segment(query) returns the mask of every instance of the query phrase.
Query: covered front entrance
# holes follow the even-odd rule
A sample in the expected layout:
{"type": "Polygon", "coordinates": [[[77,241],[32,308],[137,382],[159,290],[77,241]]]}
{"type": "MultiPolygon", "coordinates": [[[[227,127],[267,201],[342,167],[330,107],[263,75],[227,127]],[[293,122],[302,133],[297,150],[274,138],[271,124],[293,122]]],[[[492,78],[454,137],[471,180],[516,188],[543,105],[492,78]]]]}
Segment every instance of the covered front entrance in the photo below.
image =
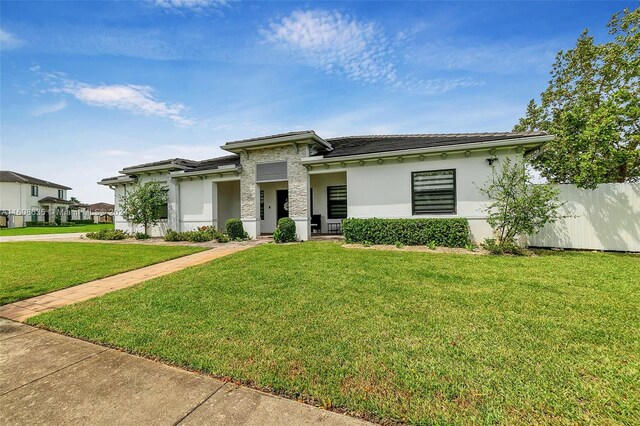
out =
{"type": "Polygon", "coordinates": [[[264,235],[269,235],[273,233],[277,225],[278,220],[284,217],[290,217],[289,202],[289,190],[287,181],[281,181],[279,182],[268,182],[259,184],[259,197],[260,195],[259,206],[260,233],[264,235]]]}

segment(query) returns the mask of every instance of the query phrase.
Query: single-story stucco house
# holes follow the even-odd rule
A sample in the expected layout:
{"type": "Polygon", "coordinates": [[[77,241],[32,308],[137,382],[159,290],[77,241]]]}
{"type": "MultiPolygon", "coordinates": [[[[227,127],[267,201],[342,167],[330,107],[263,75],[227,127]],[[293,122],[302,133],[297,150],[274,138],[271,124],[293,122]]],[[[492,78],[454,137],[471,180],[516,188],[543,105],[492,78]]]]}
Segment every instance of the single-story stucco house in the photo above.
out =
{"type": "Polygon", "coordinates": [[[251,238],[273,232],[279,218],[287,216],[295,220],[298,238],[307,241],[313,232],[339,233],[342,218],[440,218],[463,217],[468,219],[473,237],[478,242],[492,235],[482,208],[488,200],[478,189],[491,177],[492,165],[508,157],[518,159],[528,150],[538,147],[554,137],[543,132],[385,135],[352,136],[324,139],[313,131],[298,131],[288,133],[229,142],[221,147],[233,155],[198,161],[177,158],[125,167],[119,176],[106,178],[99,183],[115,189],[115,227],[131,232],[135,228],[118,214],[120,198],[133,183],[157,180],[165,183],[168,190],[168,202],[165,221],[152,232],[157,236],[168,228],[185,232],[207,224],[222,228],[228,218],[240,218],[251,238]]]}

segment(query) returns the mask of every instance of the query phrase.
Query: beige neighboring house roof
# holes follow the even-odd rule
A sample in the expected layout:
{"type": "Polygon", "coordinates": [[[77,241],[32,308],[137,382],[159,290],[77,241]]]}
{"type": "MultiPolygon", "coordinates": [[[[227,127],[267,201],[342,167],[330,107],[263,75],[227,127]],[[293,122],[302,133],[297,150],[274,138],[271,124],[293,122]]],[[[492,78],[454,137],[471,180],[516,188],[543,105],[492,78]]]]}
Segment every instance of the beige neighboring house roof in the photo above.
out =
{"type": "Polygon", "coordinates": [[[63,185],[40,179],[29,176],[19,173],[11,171],[0,171],[0,182],[13,182],[46,186],[60,189],[71,190],[72,188],[63,185]]]}
{"type": "Polygon", "coordinates": [[[100,202],[98,203],[90,204],[88,207],[91,212],[105,213],[109,212],[109,213],[114,211],[116,205],[108,203],[100,202]]]}

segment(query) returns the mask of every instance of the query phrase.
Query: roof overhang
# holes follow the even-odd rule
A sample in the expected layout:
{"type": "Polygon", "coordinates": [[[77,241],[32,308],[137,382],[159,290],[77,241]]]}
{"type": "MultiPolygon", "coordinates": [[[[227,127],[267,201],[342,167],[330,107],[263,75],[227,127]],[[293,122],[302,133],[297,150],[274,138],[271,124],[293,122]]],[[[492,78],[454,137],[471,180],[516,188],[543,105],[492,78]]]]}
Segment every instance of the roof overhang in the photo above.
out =
{"type": "Polygon", "coordinates": [[[119,177],[112,178],[108,178],[104,179],[97,183],[101,185],[108,186],[118,185],[122,185],[135,182],[137,181],[137,179],[131,176],[117,176],[119,177]]]}
{"type": "Polygon", "coordinates": [[[226,143],[221,148],[229,152],[240,154],[250,150],[279,146],[303,144],[316,144],[329,151],[333,150],[333,147],[326,141],[313,132],[308,132],[306,133],[253,140],[226,143]]]}
{"type": "Polygon", "coordinates": [[[126,168],[119,171],[119,173],[128,174],[148,173],[155,172],[160,172],[176,170],[185,170],[189,168],[188,166],[181,165],[174,163],[169,163],[167,164],[129,168],[126,168]]]}
{"type": "Polygon", "coordinates": [[[524,149],[534,148],[554,139],[555,135],[541,135],[522,138],[507,139],[501,140],[470,143],[464,143],[453,145],[389,151],[326,158],[321,156],[307,157],[301,159],[303,165],[315,165],[322,164],[339,163],[351,161],[357,161],[372,160],[384,158],[413,157],[423,155],[459,152],[473,151],[497,148],[520,147],[524,149]]]}
{"type": "Polygon", "coordinates": [[[241,166],[231,165],[226,165],[224,166],[220,166],[214,169],[203,170],[199,171],[178,171],[169,173],[169,177],[176,179],[184,179],[203,178],[209,176],[215,176],[222,177],[232,175],[239,175],[242,168],[241,166]]]}

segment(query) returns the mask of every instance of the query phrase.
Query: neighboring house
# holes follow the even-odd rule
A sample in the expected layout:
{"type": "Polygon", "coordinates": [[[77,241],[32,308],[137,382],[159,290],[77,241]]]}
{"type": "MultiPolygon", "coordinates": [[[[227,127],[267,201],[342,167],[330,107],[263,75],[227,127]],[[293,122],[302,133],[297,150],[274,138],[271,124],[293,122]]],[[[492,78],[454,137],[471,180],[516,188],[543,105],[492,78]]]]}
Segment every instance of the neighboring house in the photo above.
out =
{"type": "MultiPolygon", "coordinates": [[[[245,229],[251,237],[274,231],[278,219],[287,216],[295,220],[298,238],[308,240],[313,228],[323,233],[339,233],[341,221],[346,217],[413,218],[440,218],[467,217],[474,238],[479,242],[493,234],[482,209],[488,199],[477,189],[490,179],[493,164],[507,157],[521,158],[523,152],[541,145],[554,138],[544,132],[357,136],[323,139],[312,131],[300,131],[226,143],[222,148],[235,155],[199,161],[178,158],[126,167],[119,176],[104,179],[99,183],[114,188],[117,207],[128,187],[134,183],[155,180],[165,183],[168,191],[166,218],[153,232],[157,236],[168,228],[184,231],[208,224],[222,228],[228,218],[242,218],[245,229]]],[[[121,216],[115,215],[115,228],[133,231],[134,227],[121,216]]]]}
{"type": "Polygon", "coordinates": [[[113,217],[115,208],[114,204],[100,202],[98,203],[90,204],[88,207],[90,216],[94,223],[113,223],[113,217]]]}
{"type": "Polygon", "coordinates": [[[83,214],[87,214],[83,204],[73,201],[67,200],[67,192],[73,188],[11,171],[0,171],[0,227],[23,227],[29,222],[54,222],[56,217],[60,217],[60,221],[65,222],[82,218],[83,214]]]}

